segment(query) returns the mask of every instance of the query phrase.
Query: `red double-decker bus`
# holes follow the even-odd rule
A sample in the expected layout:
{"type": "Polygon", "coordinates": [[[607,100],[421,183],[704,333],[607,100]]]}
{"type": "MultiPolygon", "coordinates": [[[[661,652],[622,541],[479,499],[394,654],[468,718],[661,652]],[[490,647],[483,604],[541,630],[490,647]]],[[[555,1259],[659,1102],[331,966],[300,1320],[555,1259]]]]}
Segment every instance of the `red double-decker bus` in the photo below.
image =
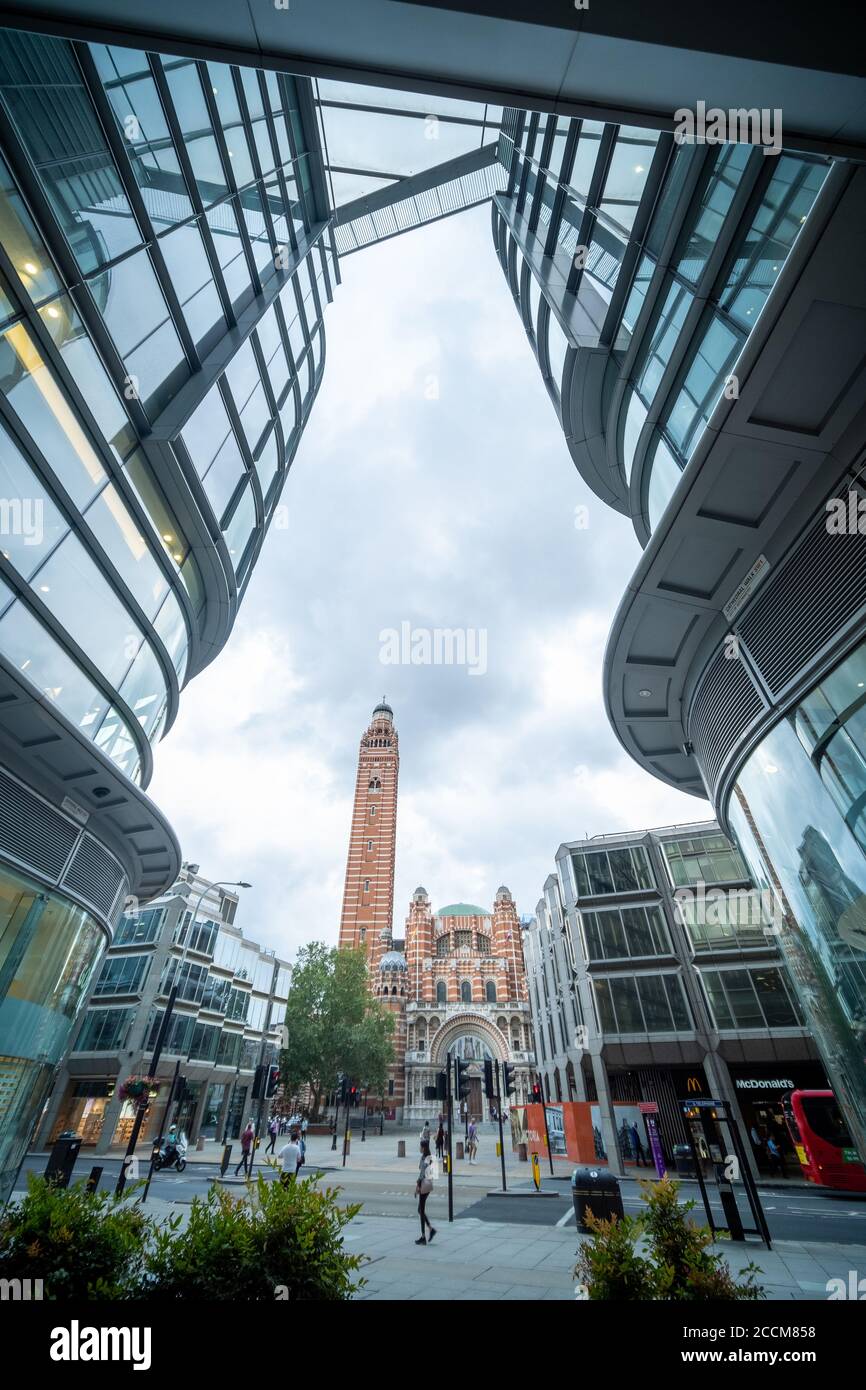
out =
{"type": "Polygon", "coordinates": [[[832,1090],[795,1090],[783,1098],[783,1110],[788,1130],[804,1174],[809,1181],[831,1190],[866,1192],[866,1169],[855,1148],[846,1123],[832,1090]]]}

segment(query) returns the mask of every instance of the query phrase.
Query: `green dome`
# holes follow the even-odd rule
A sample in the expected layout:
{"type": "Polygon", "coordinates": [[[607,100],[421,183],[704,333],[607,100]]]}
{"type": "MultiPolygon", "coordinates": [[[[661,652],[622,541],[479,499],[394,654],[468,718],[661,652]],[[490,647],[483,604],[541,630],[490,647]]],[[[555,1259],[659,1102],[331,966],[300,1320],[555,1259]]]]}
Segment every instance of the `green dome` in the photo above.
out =
{"type": "Polygon", "coordinates": [[[466,903],[456,903],[444,907],[435,914],[438,918],[449,917],[468,917],[477,916],[492,917],[491,913],[482,907],[466,903]]]}

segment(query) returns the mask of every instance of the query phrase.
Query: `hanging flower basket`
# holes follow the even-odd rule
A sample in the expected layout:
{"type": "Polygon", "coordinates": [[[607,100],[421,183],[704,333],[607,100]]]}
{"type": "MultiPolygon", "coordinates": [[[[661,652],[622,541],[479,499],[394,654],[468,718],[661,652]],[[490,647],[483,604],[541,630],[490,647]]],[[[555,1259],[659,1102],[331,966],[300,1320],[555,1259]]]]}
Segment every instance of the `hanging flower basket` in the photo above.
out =
{"type": "Polygon", "coordinates": [[[139,1106],[146,1105],[152,1093],[158,1092],[159,1084],[155,1078],[148,1076],[142,1077],[130,1076],[120,1085],[118,1093],[122,1101],[127,1100],[139,1106]]]}

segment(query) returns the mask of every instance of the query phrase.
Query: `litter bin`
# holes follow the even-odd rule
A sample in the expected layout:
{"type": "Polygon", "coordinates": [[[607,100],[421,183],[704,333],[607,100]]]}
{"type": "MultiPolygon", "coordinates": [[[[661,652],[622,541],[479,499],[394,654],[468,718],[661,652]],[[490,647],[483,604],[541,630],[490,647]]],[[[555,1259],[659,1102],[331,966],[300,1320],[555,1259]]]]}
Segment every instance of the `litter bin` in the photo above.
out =
{"type": "Polygon", "coordinates": [[[44,1176],[58,1186],[64,1188],[68,1186],[83,1139],[73,1131],[64,1131],[59,1136],[52,1149],[44,1176]]]}
{"type": "Polygon", "coordinates": [[[608,1219],[613,1216],[622,1217],[624,1213],[619,1180],[607,1170],[586,1167],[574,1169],[571,1180],[572,1196],[578,1230],[589,1231],[585,1217],[590,1212],[599,1219],[608,1219]]]}
{"type": "Polygon", "coordinates": [[[685,1177],[697,1177],[691,1147],[687,1144],[674,1145],[673,1152],[674,1163],[678,1176],[685,1177]]]}
{"type": "Polygon", "coordinates": [[[519,1161],[524,1162],[528,1161],[528,1152],[526,1143],[521,1142],[518,1146],[518,1155],[519,1161]]]}

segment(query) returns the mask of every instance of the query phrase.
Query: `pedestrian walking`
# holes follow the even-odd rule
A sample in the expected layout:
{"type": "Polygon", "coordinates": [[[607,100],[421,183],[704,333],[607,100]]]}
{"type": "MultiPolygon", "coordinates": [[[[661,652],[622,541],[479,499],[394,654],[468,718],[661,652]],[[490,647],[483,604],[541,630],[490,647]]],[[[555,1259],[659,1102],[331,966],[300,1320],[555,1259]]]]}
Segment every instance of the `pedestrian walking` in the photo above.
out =
{"type": "Polygon", "coordinates": [[[269,1142],[266,1148],[265,1153],[269,1152],[274,1153],[276,1140],[278,1133],[278,1123],[276,1117],[272,1116],[269,1122],[268,1126],[269,1142]]]}
{"type": "Polygon", "coordinates": [[[649,1160],[645,1156],[638,1129],[634,1122],[631,1127],[631,1136],[636,1158],[636,1162],[638,1166],[649,1166],[649,1160]]]}
{"type": "Polygon", "coordinates": [[[241,1159],[235,1169],[235,1176],[237,1176],[240,1168],[244,1168],[245,1175],[249,1176],[251,1169],[252,1148],[255,1134],[253,1123],[250,1118],[241,1136],[241,1159]]]}
{"type": "Polygon", "coordinates": [[[770,1173],[771,1175],[783,1176],[783,1169],[782,1152],[775,1138],[770,1134],[766,1141],[766,1148],[770,1173]]]}
{"type": "Polygon", "coordinates": [[[419,1140],[422,1147],[426,1143],[429,1150],[431,1131],[429,1121],[425,1120],[422,1130],[419,1137],[419,1140]]]}
{"type": "Polygon", "coordinates": [[[435,1145],[437,1157],[441,1162],[443,1157],[443,1153],[445,1142],[445,1131],[441,1118],[435,1139],[435,1145]]]}
{"type": "Polygon", "coordinates": [[[416,1244],[425,1245],[433,1240],[437,1231],[431,1224],[426,1214],[426,1205],[433,1186],[433,1160],[430,1154],[429,1141],[422,1141],[418,1175],[415,1192],[418,1199],[418,1210],[421,1226],[420,1238],[416,1240],[416,1244]]]}
{"type": "Polygon", "coordinates": [[[289,1142],[281,1148],[278,1156],[282,1169],[281,1180],[284,1184],[294,1181],[303,1160],[301,1148],[297,1134],[293,1131],[290,1135],[289,1142]]]}
{"type": "Polygon", "coordinates": [[[301,1138],[305,1141],[308,1128],[308,1120],[305,1115],[301,1122],[300,1131],[301,1129],[301,1138]]]}
{"type": "Polygon", "coordinates": [[[475,1164],[478,1142],[477,1125],[473,1119],[469,1124],[467,1134],[467,1141],[469,1160],[471,1164],[475,1164]]]}

